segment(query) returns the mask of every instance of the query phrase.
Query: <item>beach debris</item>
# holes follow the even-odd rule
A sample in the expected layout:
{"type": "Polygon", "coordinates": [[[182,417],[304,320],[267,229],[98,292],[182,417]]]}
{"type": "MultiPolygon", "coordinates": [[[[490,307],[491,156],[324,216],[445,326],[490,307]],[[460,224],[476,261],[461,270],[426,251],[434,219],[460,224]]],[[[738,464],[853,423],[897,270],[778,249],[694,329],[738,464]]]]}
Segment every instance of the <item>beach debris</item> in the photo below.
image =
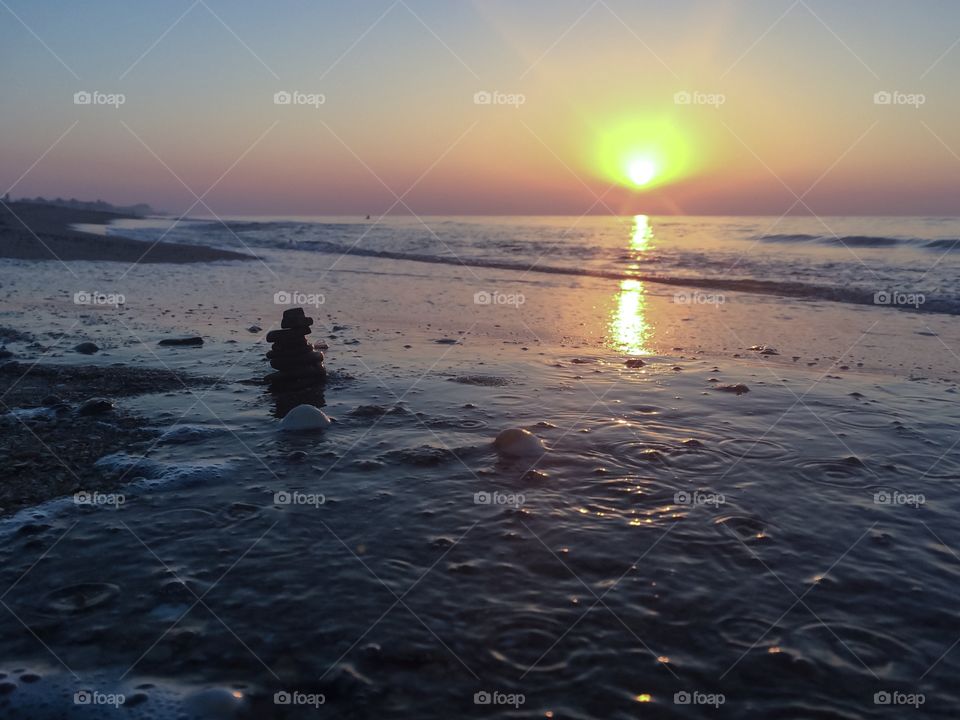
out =
{"type": "Polygon", "coordinates": [[[501,431],[494,442],[494,447],[501,455],[509,457],[526,457],[543,455],[546,451],[541,439],[526,429],[518,428],[511,428],[501,431]]]}
{"type": "Polygon", "coordinates": [[[102,398],[92,398],[85,401],[77,410],[77,414],[81,416],[88,416],[104,414],[113,411],[114,407],[114,403],[108,399],[102,398]]]}
{"type": "Polygon", "coordinates": [[[765,345],[754,345],[748,348],[751,351],[756,352],[762,355],[780,355],[779,351],[772,347],[765,345]]]}
{"type": "Polygon", "coordinates": [[[98,352],[100,348],[92,342],[82,342],[74,347],[74,351],[81,354],[85,354],[89,355],[98,352]]]}
{"type": "Polygon", "coordinates": [[[161,346],[202,346],[204,342],[203,338],[198,336],[191,336],[193,337],[171,338],[162,339],[158,344],[161,346]]]}
{"type": "Polygon", "coordinates": [[[638,358],[630,358],[624,362],[626,367],[631,368],[640,368],[645,366],[646,364],[642,359],[638,358]]]}
{"type": "Polygon", "coordinates": [[[272,344],[272,349],[266,355],[275,371],[267,376],[266,380],[274,391],[294,391],[304,389],[324,382],[326,376],[323,353],[313,348],[306,339],[306,335],[310,334],[313,318],[306,316],[302,308],[294,308],[284,311],[280,329],[267,333],[266,340],[272,344]]]}
{"type": "Polygon", "coordinates": [[[714,388],[719,391],[731,393],[738,395],[737,396],[750,392],[749,386],[741,383],[739,384],[734,384],[718,385],[714,388]]]}
{"type": "Polygon", "coordinates": [[[333,421],[327,415],[313,405],[303,404],[297,406],[290,410],[280,422],[280,429],[284,431],[298,432],[327,429],[333,421]]]}

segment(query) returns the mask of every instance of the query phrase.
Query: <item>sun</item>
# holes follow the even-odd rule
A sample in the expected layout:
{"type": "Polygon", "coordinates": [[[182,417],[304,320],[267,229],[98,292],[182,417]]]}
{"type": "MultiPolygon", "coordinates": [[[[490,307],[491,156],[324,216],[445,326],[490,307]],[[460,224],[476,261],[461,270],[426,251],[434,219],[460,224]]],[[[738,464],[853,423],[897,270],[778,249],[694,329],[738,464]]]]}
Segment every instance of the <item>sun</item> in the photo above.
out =
{"type": "Polygon", "coordinates": [[[636,186],[644,186],[651,182],[656,175],[656,166],[651,160],[642,158],[634,160],[629,164],[628,173],[630,179],[636,186]]]}

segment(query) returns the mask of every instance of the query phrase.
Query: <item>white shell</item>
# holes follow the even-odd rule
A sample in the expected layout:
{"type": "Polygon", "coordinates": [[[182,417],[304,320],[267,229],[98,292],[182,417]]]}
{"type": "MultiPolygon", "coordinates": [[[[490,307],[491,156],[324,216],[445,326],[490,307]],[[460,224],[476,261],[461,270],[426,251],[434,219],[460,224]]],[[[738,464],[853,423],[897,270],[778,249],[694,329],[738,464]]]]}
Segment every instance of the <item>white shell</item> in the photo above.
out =
{"type": "Polygon", "coordinates": [[[510,457],[523,457],[540,456],[544,454],[546,450],[540,438],[525,429],[511,428],[501,432],[497,437],[494,443],[496,450],[502,455],[510,457]]]}
{"type": "Polygon", "coordinates": [[[292,408],[280,422],[280,429],[284,431],[297,431],[320,430],[328,428],[333,420],[313,405],[303,404],[292,408]]]}

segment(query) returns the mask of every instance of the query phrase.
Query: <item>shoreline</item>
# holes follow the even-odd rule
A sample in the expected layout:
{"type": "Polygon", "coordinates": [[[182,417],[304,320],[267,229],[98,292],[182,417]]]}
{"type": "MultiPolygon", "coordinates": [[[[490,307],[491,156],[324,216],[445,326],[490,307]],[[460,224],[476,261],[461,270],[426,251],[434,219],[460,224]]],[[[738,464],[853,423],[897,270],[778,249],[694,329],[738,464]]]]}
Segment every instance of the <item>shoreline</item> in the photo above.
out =
{"type": "Polygon", "coordinates": [[[178,264],[224,260],[251,260],[252,256],[226,250],[195,245],[162,242],[154,243],[112,235],[98,235],[77,230],[72,226],[80,224],[108,225],[112,220],[129,219],[133,216],[101,211],[82,210],[30,203],[12,202],[0,205],[0,258],[25,260],[94,261],[138,263],[173,263],[178,264]]]}

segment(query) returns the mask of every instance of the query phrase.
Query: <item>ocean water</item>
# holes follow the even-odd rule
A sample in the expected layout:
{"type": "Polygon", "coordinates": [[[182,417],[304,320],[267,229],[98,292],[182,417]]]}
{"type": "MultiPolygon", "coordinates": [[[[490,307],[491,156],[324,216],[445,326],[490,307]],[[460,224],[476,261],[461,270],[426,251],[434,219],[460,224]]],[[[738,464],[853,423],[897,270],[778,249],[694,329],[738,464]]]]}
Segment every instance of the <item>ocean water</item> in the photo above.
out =
{"type": "MultiPolygon", "coordinates": [[[[83,699],[132,698],[117,713],[133,718],[809,718],[957,717],[960,656],[955,600],[960,581],[958,391],[952,317],[875,303],[860,262],[801,221],[765,232],[764,220],[647,220],[646,246],[634,246],[641,220],[584,219],[576,241],[561,234],[574,220],[435,220],[395,220],[376,228],[364,221],[238,220],[178,224],[165,238],[251,248],[263,261],[165,267],[74,263],[71,278],[52,262],[0,264],[4,326],[31,328],[41,346],[8,345],[22,359],[76,363],[69,348],[82,338],[104,348],[82,362],[180,368],[219,379],[208,388],[121,400],[119,410],[148,418],[156,441],[101,460],[103,476],[124,479],[123,500],[76,506],[70,497],[0,519],[0,716],[14,718],[105,717],[115,712],[83,699]],[[273,396],[256,380],[268,372],[263,334],[280,321],[276,292],[322,292],[311,313],[332,375],[326,389],[295,398],[273,396]],[[288,435],[277,424],[295,401],[318,405],[337,421],[322,434],[288,435]],[[497,453],[492,440],[511,426],[526,428],[544,440],[545,453],[513,460],[497,453]],[[731,294],[722,305],[677,305],[673,286],[636,279],[648,273],[731,294]],[[891,367],[856,369],[899,348],[937,358],[938,373],[891,367]],[[125,294],[121,308],[77,307],[70,298],[81,289],[125,294]],[[524,304],[477,304],[473,295],[480,287],[523,292],[524,304]],[[157,340],[185,332],[206,337],[202,348],[160,348],[157,340]],[[822,288],[869,293],[870,300],[827,301],[822,288]],[[801,283],[810,292],[782,295],[751,283],[801,283]],[[746,349],[759,343],[780,348],[779,356],[746,349]],[[564,272],[527,272],[537,262],[564,272]]],[[[898,239],[856,248],[905,293],[927,258],[930,297],[951,301],[953,255],[927,246],[956,232],[952,221],[835,221],[844,236],[898,239]]],[[[120,231],[157,240],[169,221],[141,221],[120,231]]]]}
{"type": "Polygon", "coordinates": [[[258,247],[314,251],[338,258],[344,255],[402,259],[465,266],[622,279],[653,280],[713,289],[866,304],[884,304],[916,310],[957,314],[960,306],[960,218],[892,218],[640,217],[493,218],[393,217],[370,221],[353,218],[268,218],[198,221],[132,221],[118,224],[115,231],[149,239],[209,244],[256,253],[258,247]]]}

